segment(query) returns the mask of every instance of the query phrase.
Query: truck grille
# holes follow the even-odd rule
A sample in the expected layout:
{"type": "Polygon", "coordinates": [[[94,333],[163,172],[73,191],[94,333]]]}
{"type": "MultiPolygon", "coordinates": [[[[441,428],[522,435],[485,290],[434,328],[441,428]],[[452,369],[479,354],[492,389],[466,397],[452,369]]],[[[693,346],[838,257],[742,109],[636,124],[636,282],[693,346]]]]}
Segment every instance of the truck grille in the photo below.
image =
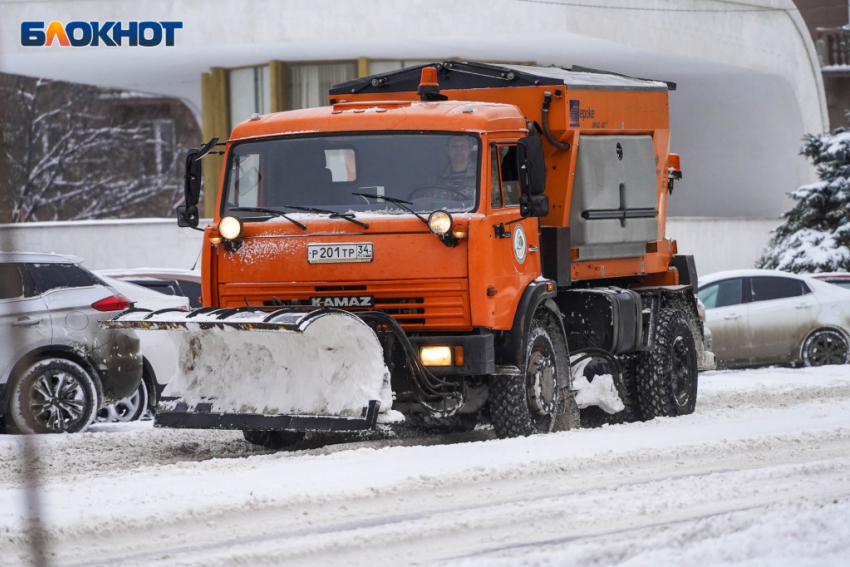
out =
{"type": "Polygon", "coordinates": [[[278,305],[310,305],[310,297],[370,296],[374,298],[374,307],[341,307],[348,311],[380,310],[392,316],[407,330],[471,330],[471,319],[469,311],[469,297],[466,280],[456,280],[425,280],[389,283],[384,282],[325,284],[306,283],[292,284],[222,284],[219,289],[222,308],[243,306],[247,303],[251,305],[263,305],[271,307],[278,305]]]}

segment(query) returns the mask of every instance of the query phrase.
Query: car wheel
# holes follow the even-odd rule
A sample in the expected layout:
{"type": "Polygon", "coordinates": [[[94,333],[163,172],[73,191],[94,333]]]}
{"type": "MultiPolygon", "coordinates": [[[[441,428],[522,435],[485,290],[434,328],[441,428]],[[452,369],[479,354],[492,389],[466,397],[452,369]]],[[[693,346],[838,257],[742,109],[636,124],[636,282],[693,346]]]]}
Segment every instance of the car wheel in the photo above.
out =
{"type": "Polygon", "coordinates": [[[824,329],[815,332],[807,338],[803,346],[802,353],[803,366],[814,367],[828,365],[840,365],[850,363],[850,350],[847,339],[838,330],[824,329]]]}
{"type": "Polygon", "coordinates": [[[97,406],[97,390],[93,379],[80,365],[65,359],[52,358],[40,360],[33,364],[13,382],[10,394],[9,414],[6,423],[16,432],[27,434],[40,433],[74,433],[84,431],[95,417],[97,406]]]}
{"type": "Polygon", "coordinates": [[[108,405],[98,410],[96,420],[98,422],[105,423],[122,422],[124,423],[139,420],[145,413],[148,408],[149,398],[148,390],[144,380],[142,380],[136,392],[130,396],[113,404],[108,405]]]}

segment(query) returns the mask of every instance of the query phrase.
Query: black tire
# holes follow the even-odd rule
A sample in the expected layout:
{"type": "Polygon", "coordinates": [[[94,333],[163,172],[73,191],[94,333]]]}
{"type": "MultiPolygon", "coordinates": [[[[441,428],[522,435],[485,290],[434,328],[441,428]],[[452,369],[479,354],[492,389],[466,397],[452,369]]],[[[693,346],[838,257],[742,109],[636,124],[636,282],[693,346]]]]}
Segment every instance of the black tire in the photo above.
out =
{"type": "Polygon", "coordinates": [[[850,347],[846,338],[841,332],[831,329],[821,329],[811,334],[804,342],[802,350],[802,362],[805,367],[814,367],[828,365],[842,365],[850,362],[850,347]]]}
{"type": "Polygon", "coordinates": [[[245,430],[243,432],[244,439],[252,444],[262,446],[271,449],[282,449],[291,447],[303,440],[305,436],[305,432],[289,431],[267,431],[245,430]]]}
{"type": "MultiPolygon", "coordinates": [[[[636,380],[636,368],[638,355],[634,354],[617,356],[621,374],[615,381],[619,397],[625,406],[623,410],[615,414],[609,414],[597,406],[589,406],[580,410],[582,427],[590,428],[599,427],[606,424],[615,424],[630,423],[642,420],[636,401],[637,395],[635,386],[636,380]]],[[[593,361],[585,369],[585,377],[592,382],[592,378],[598,375],[612,372],[607,363],[598,363],[593,361]]]]}
{"type": "Polygon", "coordinates": [[[698,370],[697,351],[691,326],[681,310],[666,308],[660,311],[655,330],[655,341],[652,347],[642,353],[637,363],[636,382],[637,403],[641,416],[645,419],[651,419],[655,417],[671,417],[693,413],[696,403],[698,384],[698,370]]]}
{"type": "Polygon", "coordinates": [[[26,434],[43,433],[75,433],[84,431],[95,418],[98,405],[98,396],[95,382],[88,372],[79,365],[66,359],[52,358],[37,361],[12,381],[9,397],[9,410],[6,418],[7,428],[13,432],[26,434]]]}
{"type": "Polygon", "coordinates": [[[524,374],[515,376],[498,376],[491,378],[488,387],[488,402],[491,421],[497,437],[504,438],[527,436],[538,433],[546,433],[572,425],[576,425],[574,400],[568,415],[562,415],[566,405],[569,410],[568,397],[574,393],[567,389],[568,364],[561,353],[567,353],[565,340],[559,331],[553,314],[543,307],[535,315],[528,332],[524,374]],[[553,343],[553,337],[563,344],[553,343]]]}

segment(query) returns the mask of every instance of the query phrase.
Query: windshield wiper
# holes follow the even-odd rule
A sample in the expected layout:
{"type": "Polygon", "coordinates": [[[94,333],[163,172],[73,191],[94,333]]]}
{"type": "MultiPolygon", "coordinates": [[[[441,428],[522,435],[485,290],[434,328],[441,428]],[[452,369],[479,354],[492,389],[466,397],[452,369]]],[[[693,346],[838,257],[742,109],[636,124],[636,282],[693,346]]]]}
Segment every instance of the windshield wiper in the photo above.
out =
{"type": "Polygon", "coordinates": [[[355,192],[350,193],[356,196],[360,196],[377,200],[382,199],[391,203],[395,204],[399,207],[413,214],[428,226],[428,221],[414,210],[407,206],[413,204],[412,202],[391,197],[382,196],[375,194],[371,194],[355,192]]]}
{"type": "Polygon", "coordinates": [[[319,208],[303,206],[284,205],[283,206],[287,208],[304,211],[324,214],[328,214],[330,218],[340,218],[356,224],[368,230],[369,225],[355,219],[354,217],[354,213],[341,213],[330,210],[319,208]]]}
{"type": "Polygon", "coordinates": [[[282,217],[296,225],[303,230],[307,230],[307,226],[304,224],[289,217],[281,211],[273,209],[258,207],[232,207],[228,210],[233,211],[256,212],[267,213],[276,216],[282,217]]]}

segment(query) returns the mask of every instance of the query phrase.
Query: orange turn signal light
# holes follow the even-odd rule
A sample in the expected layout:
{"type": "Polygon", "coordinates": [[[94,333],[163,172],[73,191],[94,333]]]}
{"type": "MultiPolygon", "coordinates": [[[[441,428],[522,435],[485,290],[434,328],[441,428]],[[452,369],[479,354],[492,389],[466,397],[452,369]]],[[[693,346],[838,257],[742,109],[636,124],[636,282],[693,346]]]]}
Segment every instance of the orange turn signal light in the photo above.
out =
{"type": "Polygon", "coordinates": [[[220,244],[222,239],[219,237],[210,237],[209,240],[211,244],[216,245],[220,244]]]}
{"type": "Polygon", "coordinates": [[[467,233],[467,229],[464,225],[457,224],[452,227],[452,234],[455,238],[460,239],[466,237],[467,233]]]}
{"type": "Polygon", "coordinates": [[[464,352],[462,346],[454,346],[454,366],[464,366],[464,352]]]}

